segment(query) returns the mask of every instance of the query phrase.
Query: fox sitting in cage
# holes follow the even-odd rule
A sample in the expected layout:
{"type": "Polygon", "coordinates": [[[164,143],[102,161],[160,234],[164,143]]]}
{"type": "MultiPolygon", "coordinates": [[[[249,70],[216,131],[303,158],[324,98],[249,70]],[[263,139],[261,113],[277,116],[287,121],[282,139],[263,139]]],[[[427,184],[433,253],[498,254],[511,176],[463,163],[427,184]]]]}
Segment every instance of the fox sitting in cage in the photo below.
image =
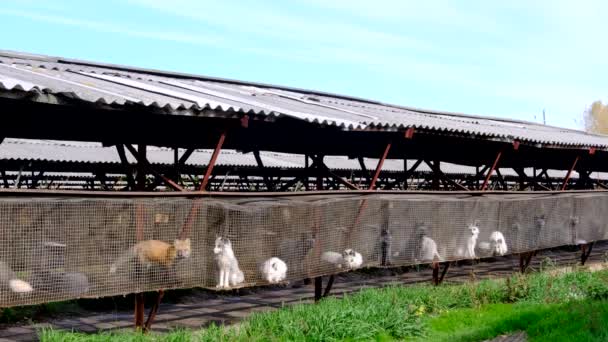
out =
{"type": "Polygon", "coordinates": [[[433,239],[428,236],[428,230],[426,226],[422,223],[416,223],[416,233],[418,237],[418,244],[416,245],[416,249],[415,258],[419,261],[425,262],[429,262],[442,261],[443,259],[440,255],[438,251],[437,244],[433,239]]]}
{"type": "Polygon", "coordinates": [[[112,265],[110,269],[110,273],[116,273],[119,268],[128,262],[135,258],[147,270],[154,265],[163,267],[168,270],[178,260],[190,258],[191,252],[191,242],[189,238],[184,239],[177,239],[171,244],[163,241],[155,240],[148,240],[139,242],[130,248],[120,256],[117,259],[112,265]]]}
{"type": "Polygon", "coordinates": [[[363,263],[363,259],[361,254],[357,252],[352,249],[346,249],[341,253],[329,251],[325,252],[321,255],[321,260],[322,260],[333,265],[339,269],[355,269],[361,267],[363,263]]]}
{"type": "Polygon", "coordinates": [[[213,250],[219,271],[219,279],[218,284],[216,287],[220,289],[232,287],[244,282],[244,274],[239,267],[236,257],[233,250],[231,241],[227,238],[221,237],[216,237],[215,246],[213,250]]]}
{"type": "Polygon", "coordinates": [[[271,284],[275,284],[281,282],[285,280],[287,275],[287,264],[282,260],[276,257],[272,257],[261,264],[260,269],[261,274],[263,279],[267,282],[271,284]]]}
{"type": "Polygon", "coordinates": [[[0,290],[7,289],[14,293],[18,293],[20,294],[32,292],[33,290],[32,286],[28,282],[18,279],[14,271],[5,263],[0,261],[0,290]]]}
{"type": "Polygon", "coordinates": [[[466,241],[464,245],[459,247],[457,251],[457,257],[463,257],[467,259],[472,259],[476,258],[475,248],[476,248],[478,237],[480,232],[479,227],[479,221],[475,219],[475,222],[467,227],[467,234],[466,241]]]}
{"type": "Polygon", "coordinates": [[[488,251],[493,256],[503,256],[507,254],[508,250],[506,240],[503,234],[499,231],[495,231],[491,234],[488,242],[484,241],[479,243],[479,249],[483,251],[488,251]]]}

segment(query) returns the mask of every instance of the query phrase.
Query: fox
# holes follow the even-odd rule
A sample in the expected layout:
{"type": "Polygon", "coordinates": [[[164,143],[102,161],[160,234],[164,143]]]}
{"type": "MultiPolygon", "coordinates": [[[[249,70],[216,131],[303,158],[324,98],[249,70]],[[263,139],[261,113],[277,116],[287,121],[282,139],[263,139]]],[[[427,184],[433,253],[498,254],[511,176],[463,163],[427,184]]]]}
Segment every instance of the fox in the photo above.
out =
{"type": "Polygon", "coordinates": [[[0,290],[6,288],[15,293],[19,293],[19,294],[32,292],[34,289],[28,282],[18,279],[14,271],[4,262],[0,261],[0,290]]]}
{"type": "Polygon", "coordinates": [[[112,265],[110,269],[110,273],[115,273],[123,265],[132,259],[137,258],[141,265],[148,269],[154,265],[162,266],[168,268],[172,266],[176,260],[189,258],[191,254],[191,242],[189,238],[184,239],[177,239],[171,244],[163,241],[155,240],[147,240],[137,243],[119,257],[112,265]]]}

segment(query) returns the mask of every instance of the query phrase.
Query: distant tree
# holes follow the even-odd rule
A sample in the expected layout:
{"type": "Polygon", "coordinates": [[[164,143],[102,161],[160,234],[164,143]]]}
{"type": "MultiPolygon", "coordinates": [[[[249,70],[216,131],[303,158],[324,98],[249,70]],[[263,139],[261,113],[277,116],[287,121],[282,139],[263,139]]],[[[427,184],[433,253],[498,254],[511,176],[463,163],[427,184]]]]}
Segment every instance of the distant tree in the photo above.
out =
{"type": "Polygon", "coordinates": [[[608,134],[608,104],[604,104],[600,101],[594,101],[591,105],[584,113],[584,120],[585,128],[587,132],[603,134],[608,134]]]}

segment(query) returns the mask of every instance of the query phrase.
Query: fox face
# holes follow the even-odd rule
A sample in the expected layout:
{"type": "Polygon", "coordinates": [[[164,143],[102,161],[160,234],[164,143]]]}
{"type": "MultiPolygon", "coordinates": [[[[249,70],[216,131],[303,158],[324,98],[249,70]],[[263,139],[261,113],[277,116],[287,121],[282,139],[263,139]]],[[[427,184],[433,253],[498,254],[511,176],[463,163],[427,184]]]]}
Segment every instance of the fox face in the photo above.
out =
{"type": "Polygon", "coordinates": [[[189,238],[187,238],[182,240],[178,239],[174,240],[174,245],[176,253],[176,258],[180,259],[184,259],[189,257],[191,254],[191,242],[189,238]]]}
{"type": "Polygon", "coordinates": [[[479,234],[478,221],[475,221],[475,223],[470,225],[468,227],[472,236],[478,236],[479,234]]]}
{"type": "Polygon", "coordinates": [[[220,254],[224,249],[228,248],[232,249],[231,242],[229,239],[222,237],[218,237],[215,242],[214,253],[216,254],[220,254]]]}
{"type": "Polygon", "coordinates": [[[345,259],[349,257],[355,257],[355,251],[351,249],[348,249],[344,250],[343,254],[343,258],[345,258],[345,259]]]}

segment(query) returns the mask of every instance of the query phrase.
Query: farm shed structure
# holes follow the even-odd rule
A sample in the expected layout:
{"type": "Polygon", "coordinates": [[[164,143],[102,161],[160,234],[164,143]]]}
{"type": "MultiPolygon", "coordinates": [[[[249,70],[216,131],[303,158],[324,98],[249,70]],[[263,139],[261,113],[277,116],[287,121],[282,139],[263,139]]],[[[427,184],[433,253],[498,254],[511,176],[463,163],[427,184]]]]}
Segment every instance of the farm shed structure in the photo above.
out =
{"type": "MultiPolygon", "coordinates": [[[[482,225],[485,240],[492,229],[500,229],[508,236],[510,253],[530,253],[538,249],[571,244],[583,245],[606,238],[606,192],[591,189],[605,188],[603,172],[608,172],[608,138],[579,131],[519,121],[411,108],[327,93],[277,86],[5,51],[0,51],[0,106],[4,122],[0,131],[0,162],[5,188],[0,191],[0,233],[2,246],[0,258],[34,283],[36,292],[24,295],[0,292],[0,306],[27,304],[86,296],[102,296],[192,286],[214,287],[212,246],[217,233],[231,239],[244,268],[245,286],[264,284],[256,266],[275,251],[287,250],[288,280],[315,278],[315,298],[321,297],[321,277],[340,271],[321,263],[321,253],[353,248],[362,252],[363,266],[382,267],[438,262],[419,257],[419,236],[433,236],[445,261],[471,259],[471,253],[461,253],[463,228],[482,225]],[[111,263],[138,241],[153,239],[169,240],[188,237],[192,239],[193,256],[170,273],[163,269],[143,270],[132,265],[114,275],[108,275],[111,263]],[[9,189],[23,183],[36,190],[44,177],[85,174],[105,184],[113,177],[129,191],[54,191],[9,189]],[[255,180],[266,193],[253,193],[236,184],[237,193],[218,192],[231,172],[255,180]],[[384,239],[390,230],[404,252],[387,264],[384,239]],[[285,192],[300,188],[307,190],[351,189],[357,191],[285,192]],[[311,242],[306,248],[284,248],[282,244],[311,242]],[[493,189],[546,191],[542,192],[482,192],[493,189]],[[415,189],[460,191],[410,192],[415,189]]],[[[136,325],[143,325],[143,297],[137,295],[136,325]]]]}
{"type": "Polygon", "coordinates": [[[246,82],[96,63],[52,57],[0,51],[0,106],[4,114],[3,137],[103,142],[107,145],[132,144],[187,148],[214,149],[220,136],[225,133],[223,148],[245,152],[267,151],[316,156],[338,156],[380,158],[385,150],[387,159],[410,159],[446,162],[477,167],[492,165],[500,152],[499,165],[506,168],[526,168],[569,170],[577,159],[576,169],[580,171],[608,171],[608,138],[569,129],[546,126],[535,123],[416,109],[326,93],[246,82]]]}
{"type": "MultiPolygon", "coordinates": [[[[137,160],[131,155],[127,155],[128,169],[123,165],[115,148],[104,146],[100,143],[6,138],[0,146],[0,169],[2,173],[1,186],[5,188],[97,190],[119,190],[127,188],[126,174],[137,167],[137,160]]],[[[209,191],[220,191],[269,190],[262,176],[272,177],[276,188],[282,188],[286,183],[303,174],[306,166],[306,156],[262,151],[259,155],[265,169],[260,169],[253,154],[245,154],[232,150],[222,150],[216,162],[215,175],[209,182],[209,191]]],[[[175,167],[175,149],[150,146],[147,150],[147,159],[156,170],[164,174],[180,174],[176,178],[183,187],[196,189],[197,175],[203,174],[211,159],[213,150],[194,150],[185,164],[175,167]]],[[[366,176],[358,160],[339,156],[327,156],[323,161],[331,171],[355,184],[366,182],[366,176]]],[[[378,190],[398,179],[405,169],[412,170],[416,160],[404,160],[386,159],[379,176],[378,190]]],[[[453,181],[462,184],[476,185],[470,181],[477,174],[475,167],[446,163],[442,163],[441,171],[453,181]]],[[[425,163],[420,163],[408,179],[408,189],[417,190],[429,189],[434,171],[425,163]]],[[[511,169],[497,168],[499,176],[491,175],[495,186],[489,187],[504,190],[502,182],[508,184],[507,189],[516,190],[519,185],[517,172],[511,169]]],[[[554,187],[562,182],[568,171],[548,170],[544,183],[554,187]]],[[[589,176],[603,185],[608,178],[606,173],[596,172],[589,176]]],[[[373,169],[379,161],[373,158],[364,158],[364,164],[367,170],[373,169]]],[[[169,190],[161,184],[150,181],[153,190],[169,190]]],[[[327,185],[331,189],[344,189],[343,185],[335,182],[327,185]]],[[[527,177],[533,178],[534,168],[525,168],[524,172],[527,177]]],[[[576,183],[580,175],[574,170],[570,178],[576,183]]],[[[308,177],[309,188],[313,187],[314,177],[308,177]]],[[[301,190],[294,184],[288,191],[301,190]]],[[[178,149],[178,155],[184,152],[178,149]]]]}

